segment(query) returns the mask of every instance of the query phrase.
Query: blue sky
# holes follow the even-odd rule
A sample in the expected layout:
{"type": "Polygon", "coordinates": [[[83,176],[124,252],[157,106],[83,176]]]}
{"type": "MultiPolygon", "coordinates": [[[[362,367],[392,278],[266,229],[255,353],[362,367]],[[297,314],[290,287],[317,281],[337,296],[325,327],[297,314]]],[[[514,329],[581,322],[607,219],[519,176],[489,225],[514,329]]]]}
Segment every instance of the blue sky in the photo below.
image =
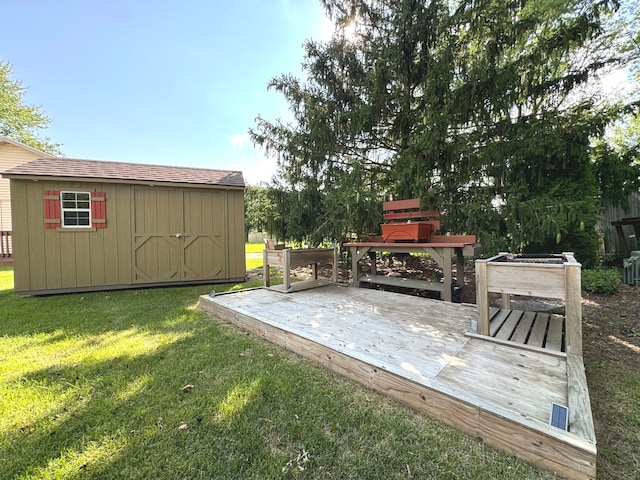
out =
{"type": "Polygon", "coordinates": [[[306,39],[327,39],[332,29],[318,0],[185,0],[172,2],[165,0],[3,0],[1,9],[3,19],[0,31],[0,60],[13,64],[13,78],[28,88],[24,103],[39,105],[52,122],[45,135],[60,144],[66,157],[240,170],[248,183],[267,181],[275,170],[275,161],[268,159],[248,141],[247,132],[258,115],[271,120],[289,117],[287,106],[281,95],[266,90],[271,77],[287,72],[302,77],[303,43],[306,39]]]}

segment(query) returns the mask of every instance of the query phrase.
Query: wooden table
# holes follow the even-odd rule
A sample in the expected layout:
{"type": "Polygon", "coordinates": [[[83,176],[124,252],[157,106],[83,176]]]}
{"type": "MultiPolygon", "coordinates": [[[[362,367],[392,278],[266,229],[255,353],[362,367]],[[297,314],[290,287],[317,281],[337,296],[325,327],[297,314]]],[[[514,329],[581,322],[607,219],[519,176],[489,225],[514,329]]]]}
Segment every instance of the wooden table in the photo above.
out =
{"type": "Polygon", "coordinates": [[[435,291],[439,291],[442,299],[448,302],[452,302],[452,288],[453,282],[452,265],[452,257],[456,256],[456,268],[457,276],[456,281],[463,283],[464,261],[464,256],[478,256],[482,251],[482,247],[475,242],[475,236],[432,236],[431,241],[427,243],[393,243],[371,242],[346,243],[342,246],[350,248],[352,260],[352,286],[359,286],[361,282],[374,283],[435,291]],[[432,282],[376,275],[376,252],[405,253],[428,253],[443,270],[443,282],[432,282]],[[360,277],[358,273],[359,261],[368,253],[372,259],[372,271],[370,276],[360,277]]]}
{"type": "Polygon", "coordinates": [[[280,267],[283,273],[283,284],[272,287],[285,293],[312,288],[326,284],[329,280],[318,279],[317,265],[321,262],[332,262],[332,281],[337,282],[338,257],[337,248],[321,248],[299,249],[284,248],[271,250],[267,249],[263,250],[263,275],[265,287],[270,287],[270,265],[274,265],[280,267]],[[290,274],[291,267],[299,266],[312,265],[312,279],[310,280],[291,283],[290,274]]]}

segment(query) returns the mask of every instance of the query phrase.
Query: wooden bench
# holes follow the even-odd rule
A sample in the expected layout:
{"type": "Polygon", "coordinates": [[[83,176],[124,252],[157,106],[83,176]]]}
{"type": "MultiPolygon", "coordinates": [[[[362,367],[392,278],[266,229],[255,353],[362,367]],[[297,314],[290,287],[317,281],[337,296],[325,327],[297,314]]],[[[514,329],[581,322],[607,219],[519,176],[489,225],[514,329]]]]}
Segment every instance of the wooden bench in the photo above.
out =
{"type": "Polygon", "coordinates": [[[384,202],[383,207],[383,217],[384,223],[381,225],[383,242],[400,242],[404,241],[423,242],[428,242],[434,232],[440,230],[440,212],[436,210],[432,211],[420,210],[420,199],[414,198],[415,199],[400,200],[384,202]]]}

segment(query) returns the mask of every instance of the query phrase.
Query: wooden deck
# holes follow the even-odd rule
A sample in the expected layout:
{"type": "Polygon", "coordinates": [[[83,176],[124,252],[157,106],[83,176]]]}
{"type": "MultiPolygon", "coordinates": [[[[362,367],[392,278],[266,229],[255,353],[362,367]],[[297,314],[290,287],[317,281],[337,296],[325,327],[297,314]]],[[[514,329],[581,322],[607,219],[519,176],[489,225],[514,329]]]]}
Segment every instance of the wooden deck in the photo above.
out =
{"type": "Polygon", "coordinates": [[[526,338],[535,339],[543,318],[526,313],[492,310],[496,334],[512,330],[509,338],[481,337],[470,332],[471,323],[478,319],[475,305],[457,304],[381,291],[331,285],[284,296],[269,289],[254,289],[200,298],[200,309],[278,344],[459,429],[496,448],[512,452],[541,468],[568,478],[591,479],[596,477],[596,443],[582,360],[544,343],[550,329],[549,315],[542,344],[522,345],[513,341],[523,337],[524,325],[530,324],[526,338]],[[569,407],[569,432],[548,424],[553,403],[569,407]]]}

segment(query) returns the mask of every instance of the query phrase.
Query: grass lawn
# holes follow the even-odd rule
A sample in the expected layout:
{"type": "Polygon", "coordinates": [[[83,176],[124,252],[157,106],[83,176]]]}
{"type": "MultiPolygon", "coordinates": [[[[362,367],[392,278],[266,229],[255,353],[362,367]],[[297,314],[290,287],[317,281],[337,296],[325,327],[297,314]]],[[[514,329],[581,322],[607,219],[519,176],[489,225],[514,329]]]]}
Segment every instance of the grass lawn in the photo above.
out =
{"type": "MultiPolygon", "coordinates": [[[[269,343],[211,319],[195,310],[198,296],[215,288],[204,286],[89,293],[30,298],[17,297],[12,290],[12,268],[1,267],[0,278],[0,479],[196,479],[362,478],[479,479],[529,479],[554,478],[509,455],[493,451],[477,441],[365,389],[269,343]]],[[[219,291],[242,286],[238,285],[214,286],[219,291]]]]}
{"type": "Polygon", "coordinates": [[[263,262],[262,253],[264,249],[264,243],[260,242],[254,243],[245,243],[246,269],[248,270],[252,270],[260,268],[263,266],[263,262]]]}
{"type": "Polygon", "coordinates": [[[254,242],[252,243],[245,243],[245,252],[248,253],[262,253],[266,245],[262,242],[254,242]]]}

